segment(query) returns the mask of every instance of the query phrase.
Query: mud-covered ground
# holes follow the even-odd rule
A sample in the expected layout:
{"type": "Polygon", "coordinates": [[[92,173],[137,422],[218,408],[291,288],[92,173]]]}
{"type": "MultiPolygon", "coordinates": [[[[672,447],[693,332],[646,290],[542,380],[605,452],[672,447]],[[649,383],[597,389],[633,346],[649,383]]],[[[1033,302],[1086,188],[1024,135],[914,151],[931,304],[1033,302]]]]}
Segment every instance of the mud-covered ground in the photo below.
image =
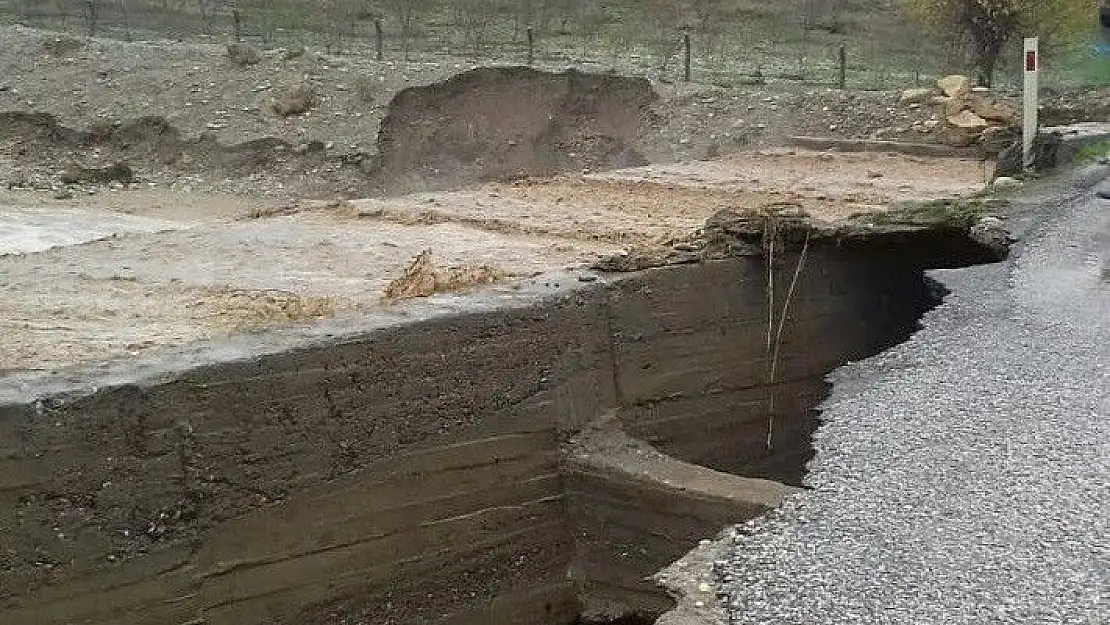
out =
{"type": "Polygon", "coordinates": [[[358,315],[394,316],[403,323],[414,308],[386,293],[436,294],[432,305],[450,307],[459,294],[520,289],[526,276],[541,282],[569,267],[586,282],[599,257],[650,246],[669,246],[719,211],[787,211],[833,221],[903,200],[980,192],[989,172],[984,162],[956,158],[834,153],[778,148],[790,134],[930,141],[928,109],[897,105],[897,93],[853,93],[820,88],[745,88],[650,84],[656,94],[641,111],[643,85],[627,85],[621,99],[589,81],[565,94],[558,85],[543,92],[552,127],[522,114],[533,109],[527,99],[515,103],[508,93],[547,80],[521,72],[461,81],[461,95],[436,94],[439,81],[473,68],[453,63],[375,63],[364,58],[266,50],[256,64],[236,65],[221,45],[60,40],[54,33],[0,27],[0,373],[58,370],[150,355],[158,350],[293,326],[327,327],[320,321],[358,315]],[[406,140],[393,162],[425,169],[415,178],[415,194],[367,197],[383,187],[379,129],[391,112],[399,130],[415,126],[418,145],[406,140]],[[516,164],[556,165],[557,172],[487,179],[490,169],[459,173],[437,146],[450,146],[450,158],[471,163],[502,156],[501,146],[520,148],[536,139],[547,151],[503,150],[518,159],[493,170],[500,175],[516,164]],[[77,166],[90,168],[127,162],[130,175],[95,182],[67,182],[77,166]],[[468,116],[478,114],[502,125],[493,142],[466,142],[468,116]],[[310,104],[305,112],[281,115],[273,105],[299,87],[308,87],[310,104]],[[404,87],[433,85],[430,97],[398,112],[390,105],[404,87]],[[498,102],[497,109],[482,111],[482,102],[498,102]]]}
{"type": "Polygon", "coordinates": [[[708,217],[720,211],[774,211],[803,212],[815,218],[835,221],[855,214],[882,210],[895,201],[961,196],[983,188],[983,169],[979,161],[954,158],[927,158],[888,154],[835,154],[780,148],[753,151],[705,161],[653,165],[584,175],[570,175],[487,184],[448,193],[427,193],[352,202],[361,216],[404,223],[458,222],[486,230],[515,234],[555,236],[572,240],[599,241],[628,246],[664,244],[698,229],[708,217]]]}
{"type": "Polygon", "coordinates": [[[772,149],[699,163],[660,165],[601,173],[486,184],[459,191],[347,202],[304,201],[275,212],[260,201],[207,193],[175,194],[159,189],[125,189],[71,199],[15,202],[19,194],[0,196],[8,205],[0,214],[0,275],[1,348],[7,369],[53,369],[77,362],[95,362],[136,355],[159,346],[178,345],[371,310],[403,310],[403,305],[382,301],[388,287],[422,251],[430,250],[434,266],[455,276],[427,286],[433,293],[496,284],[509,289],[517,278],[590,265],[600,257],[639,247],[664,245],[699,228],[710,215],[722,210],[792,210],[830,221],[881,208],[896,200],[972,194],[983,187],[978,162],[877,154],[831,154],[772,149]]]}

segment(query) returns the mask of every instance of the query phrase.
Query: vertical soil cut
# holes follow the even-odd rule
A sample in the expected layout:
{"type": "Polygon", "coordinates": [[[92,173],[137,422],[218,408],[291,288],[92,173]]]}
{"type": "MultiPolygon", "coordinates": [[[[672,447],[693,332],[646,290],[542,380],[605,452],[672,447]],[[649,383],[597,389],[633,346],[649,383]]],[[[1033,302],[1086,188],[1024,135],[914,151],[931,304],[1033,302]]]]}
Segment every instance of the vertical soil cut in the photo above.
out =
{"type": "Polygon", "coordinates": [[[167,623],[202,618],[209,624],[320,623],[423,625],[430,623],[650,623],[677,604],[652,577],[724,527],[753,518],[777,506],[802,483],[829,371],[847,362],[870,356],[908,338],[943,294],[920,263],[877,257],[865,246],[816,244],[801,271],[781,337],[775,384],[767,384],[768,304],[782,310],[782,298],[769,301],[767,282],[788,283],[799,256],[790,246],[771,270],[758,253],[612,275],[533,305],[419,321],[92,392],[38,397],[0,407],[1,454],[0,524],[11,529],[0,541],[0,620],[11,625],[82,622],[167,623]],[[775,428],[772,449],[766,447],[768,426],[775,428]]]}

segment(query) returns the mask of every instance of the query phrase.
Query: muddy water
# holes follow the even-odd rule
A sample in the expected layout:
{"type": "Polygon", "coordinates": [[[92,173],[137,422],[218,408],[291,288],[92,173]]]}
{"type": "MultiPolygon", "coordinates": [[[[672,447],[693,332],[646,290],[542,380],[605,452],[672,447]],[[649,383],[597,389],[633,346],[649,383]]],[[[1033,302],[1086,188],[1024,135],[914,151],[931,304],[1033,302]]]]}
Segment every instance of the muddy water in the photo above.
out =
{"type": "Polygon", "coordinates": [[[115,235],[137,232],[147,233],[182,227],[172,222],[105,211],[77,208],[0,206],[0,255],[39,252],[55,247],[75,245],[115,235]]]}

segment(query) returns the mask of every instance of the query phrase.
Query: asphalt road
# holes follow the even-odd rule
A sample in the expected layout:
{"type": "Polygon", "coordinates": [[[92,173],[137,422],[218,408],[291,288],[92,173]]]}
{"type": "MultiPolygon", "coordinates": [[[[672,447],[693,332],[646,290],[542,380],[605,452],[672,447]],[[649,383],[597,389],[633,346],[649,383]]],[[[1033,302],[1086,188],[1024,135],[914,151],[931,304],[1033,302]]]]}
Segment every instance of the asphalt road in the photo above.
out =
{"type": "Polygon", "coordinates": [[[835,388],[826,405],[807,493],[768,517],[737,528],[732,556],[716,563],[732,624],[818,625],[823,624],[1110,624],[1110,282],[1105,275],[1110,234],[1110,203],[1087,191],[1075,202],[1058,199],[1041,205],[1009,262],[935,274],[954,292],[924,319],[924,329],[906,343],[868,361],[847,366],[834,374],[835,388]]]}

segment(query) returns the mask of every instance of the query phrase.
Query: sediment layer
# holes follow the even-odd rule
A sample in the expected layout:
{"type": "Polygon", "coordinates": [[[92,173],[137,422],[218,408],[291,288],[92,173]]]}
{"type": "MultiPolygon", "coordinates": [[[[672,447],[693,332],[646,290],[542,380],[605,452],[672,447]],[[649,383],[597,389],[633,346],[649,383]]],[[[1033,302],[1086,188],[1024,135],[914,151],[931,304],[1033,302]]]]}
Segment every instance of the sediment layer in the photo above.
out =
{"type": "Polygon", "coordinates": [[[746,520],[770,506],[765,485],[724,498],[694,483],[716,474],[704,468],[671,484],[632,472],[567,461],[562,442],[610,411],[629,434],[649,441],[676,462],[794,483],[800,474],[827,371],[846,360],[863,357],[904,337],[933,296],[916,265],[875,264],[819,247],[808,253],[788,307],[784,301],[801,257],[794,250],[770,265],[758,257],[742,257],[613,276],[532,305],[432,319],[98,390],[91,394],[42,396],[0,407],[0,527],[0,618],[6,623],[315,623],[343,618],[352,623],[572,623],[587,605],[607,605],[617,612],[658,612],[668,604],[642,580],[724,524],[746,520]],[[767,329],[770,305],[785,314],[774,377],[770,379],[767,329]],[[778,285],[768,299],[768,275],[778,285]]]}

